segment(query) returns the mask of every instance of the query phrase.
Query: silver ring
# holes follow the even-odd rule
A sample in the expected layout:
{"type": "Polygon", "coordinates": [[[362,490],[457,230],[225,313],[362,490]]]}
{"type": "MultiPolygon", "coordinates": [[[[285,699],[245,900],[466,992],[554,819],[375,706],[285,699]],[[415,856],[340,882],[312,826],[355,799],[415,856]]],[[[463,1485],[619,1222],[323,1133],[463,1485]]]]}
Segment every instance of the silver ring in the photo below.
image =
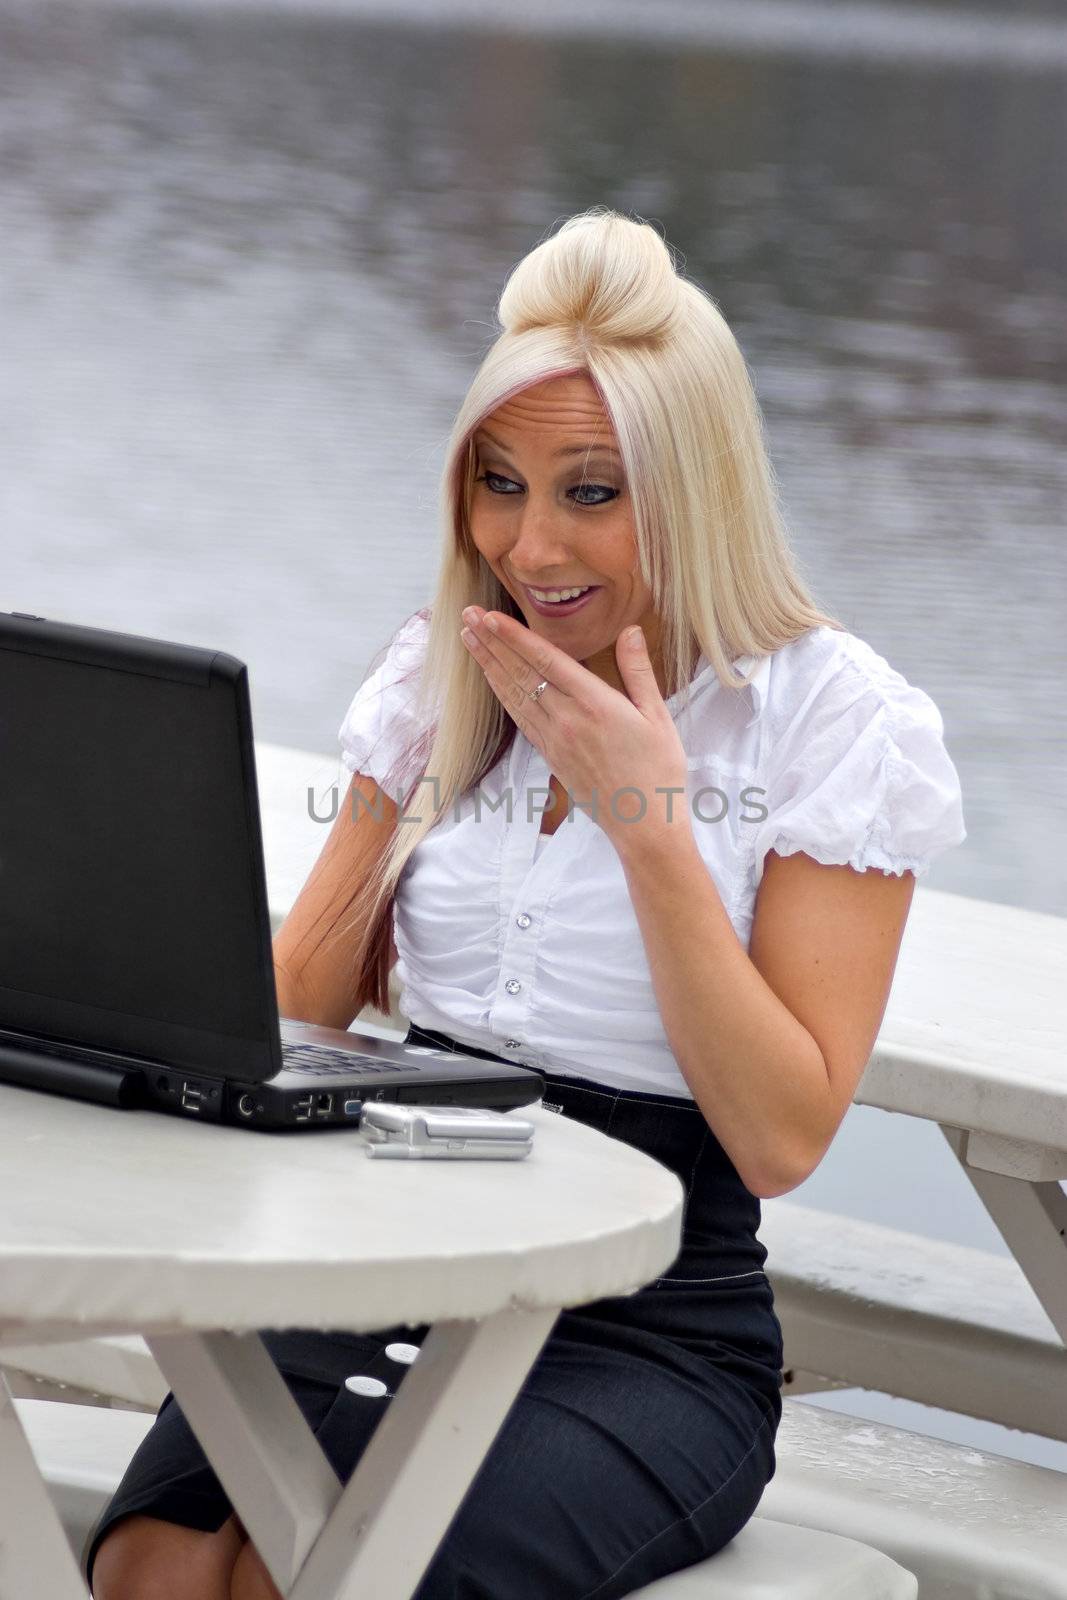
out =
{"type": "Polygon", "coordinates": [[[530,692],[528,697],[532,700],[537,700],[549,685],[547,680],[542,680],[537,686],[534,691],[530,692]]]}

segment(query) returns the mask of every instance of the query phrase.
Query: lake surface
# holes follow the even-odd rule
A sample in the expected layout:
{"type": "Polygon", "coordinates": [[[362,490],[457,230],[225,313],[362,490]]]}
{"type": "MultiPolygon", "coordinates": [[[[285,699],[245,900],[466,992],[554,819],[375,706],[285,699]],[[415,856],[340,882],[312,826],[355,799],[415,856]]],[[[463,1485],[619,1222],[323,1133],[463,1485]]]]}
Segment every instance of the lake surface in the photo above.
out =
{"type": "MultiPolygon", "coordinates": [[[[1063,512],[1067,503],[1067,27],[1053,4],[993,6],[718,5],[544,4],[501,27],[478,21],[474,4],[324,5],[298,16],[286,7],[0,3],[0,539],[3,607],[225,649],[249,662],[258,738],[334,753],[338,726],[368,664],[402,619],[431,596],[440,553],[436,481],[453,412],[495,332],[494,305],[511,266],[567,215],[599,202],[652,219],[725,313],[752,367],[798,557],[819,602],[935,699],[962,780],[968,841],[931,870],[923,885],[1066,915],[1063,512]]],[[[1006,1249],[934,1127],[854,1107],[826,1160],[795,1199],[1002,1252],[1006,1249]]],[[[1067,1467],[1067,1449],[870,1396],[865,1413],[1067,1467]]]]}

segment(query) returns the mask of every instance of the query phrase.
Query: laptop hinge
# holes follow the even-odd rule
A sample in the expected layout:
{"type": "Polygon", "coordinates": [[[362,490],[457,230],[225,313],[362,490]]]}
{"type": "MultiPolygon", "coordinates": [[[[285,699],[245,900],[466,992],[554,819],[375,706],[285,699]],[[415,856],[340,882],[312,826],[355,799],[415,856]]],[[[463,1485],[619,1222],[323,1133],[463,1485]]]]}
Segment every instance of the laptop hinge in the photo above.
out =
{"type": "Polygon", "coordinates": [[[145,1104],[142,1071],[136,1067],[122,1068],[70,1060],[20,1047],[0,1039],[0,1080],[14,1085],[66,1095],[127,1109],[145,1104]]]}

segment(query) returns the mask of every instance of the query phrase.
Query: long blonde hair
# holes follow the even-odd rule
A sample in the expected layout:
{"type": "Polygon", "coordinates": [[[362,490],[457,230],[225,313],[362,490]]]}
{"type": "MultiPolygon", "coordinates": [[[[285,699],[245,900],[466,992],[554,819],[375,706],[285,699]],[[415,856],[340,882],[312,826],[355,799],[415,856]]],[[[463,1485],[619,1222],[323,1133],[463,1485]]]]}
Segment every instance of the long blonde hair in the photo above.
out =
{"type": "Polygon", "coordinates": [[[384,786],[391,797],[403,794],[404,826],[397,826],[373,868],[345,902],[354,915],[341,934],[363,929],[354,952],[356,1004],[389,1013],[388,966],[394,895],[406,862],[435,823],[493,768],[514,739],[514,725],[459,637],[461,611],[470,603],[525,619],[472,542],[470,519],[471,488],[477,466],[472,434],[510,396],[551,378],[581,372],[593,379],[614,428],[632,506],[639,565],[661,623],[667,693],[686,692],[700,650],[725,686],[738,692],[750,681],[731,670],[736,656],[764,656],[818,625],[844,626],[816,606],[790,548],[764,438],[762,418],[744,358],[717,305],[703,289],[680,275],[663,237],[649,224],[599,205],[570,218],[519,262],[507,280],[496,310],[501,330],[480,364],[452,426],[439,488],[443,558],[434,599],[419,615],[429,621],[424,662],[413,697],[414,716],[426,732],[404,752],[384,786]]]}

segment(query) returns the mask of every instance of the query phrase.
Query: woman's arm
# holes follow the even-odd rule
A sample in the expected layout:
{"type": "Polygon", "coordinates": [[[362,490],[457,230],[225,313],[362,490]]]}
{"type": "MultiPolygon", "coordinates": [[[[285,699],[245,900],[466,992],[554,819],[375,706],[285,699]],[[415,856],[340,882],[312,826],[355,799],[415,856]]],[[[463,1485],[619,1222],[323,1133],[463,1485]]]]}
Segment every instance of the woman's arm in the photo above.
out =
{"type": "Polygon", "coordinates": [[[379,853],[385,849],[396,826],[397,806],[369,776],[355,775],[317,861],[272,944],[279,1012],[286,1017],[346,1029],[356,1014],[352,957],[357,941],[355,931],[342,939],[336,937],[337,925],[345,922],[353,890],[367,875],[379,853]],[[358,789],[373,809],[379,796],[381,820],[377,820],[377,810],[362,808],[353,797],[358,789]]]}
{"type": "Polygon", "coordinates": [[[821,1161],[855,1093],[883,1019],[916,878],[818,863],[802,852],[785,858],[768,851],[758,892],[749,953],[742,948],[689,827],[682,826],[650,838],[635,826],[631,845],[617,845],[646,951],[659,1009],[673,1054],[697,1102],[749,1191],[764,1199],[784,1194],[804,1181],[821,1161]]]}

